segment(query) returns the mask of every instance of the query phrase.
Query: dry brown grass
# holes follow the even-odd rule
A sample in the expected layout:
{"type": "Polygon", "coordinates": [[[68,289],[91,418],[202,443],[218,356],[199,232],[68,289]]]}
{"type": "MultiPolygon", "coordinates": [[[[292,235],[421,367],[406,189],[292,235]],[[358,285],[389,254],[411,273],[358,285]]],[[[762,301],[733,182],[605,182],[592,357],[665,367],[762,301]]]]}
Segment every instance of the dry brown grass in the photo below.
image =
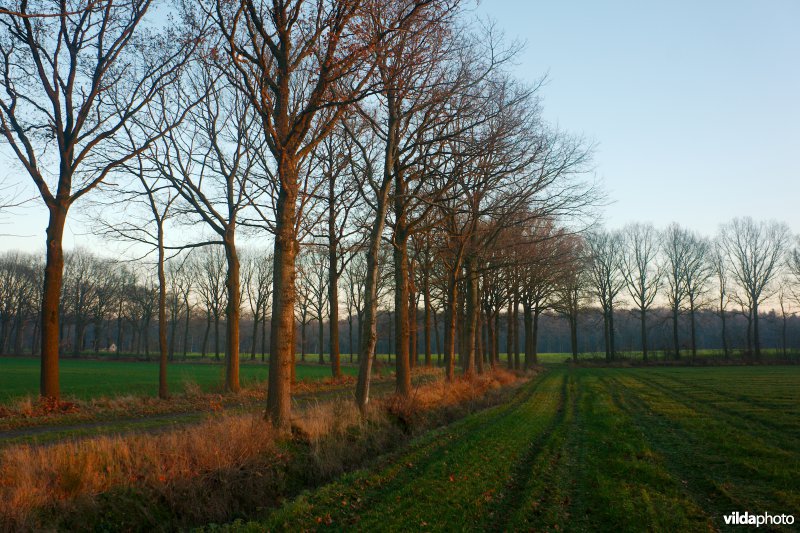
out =
{"type": "Polygon", "coordinates": [[[405,424],[414,424],[416,419],[422,414],[434,408],[462,405],[485,397],[488,392],[499,388],[524,381],[526,377],[499,368],[493,371],[476,375],[471,378],[459,377],[450,384],[442,380],[438,380],[418,386],[407,399],[396,395],[387,398],[383,400],[387,411],[397,417],[405,424]]]}
{"type": "Polygon", "coordinates": [[[0,452],[0,513],[6,526],[27,527],[31,525],[28,521],[32,510],[53,506],[79,496],[100,494],[114,487],[141,485],[163,490],[176,481],[194,478],[210,471],[242,465],[257,455],[274,450],[274,431],[260,416],[223,416],[182,430],[156,435],[136,435],[113,437],[101,437],[46,446],[27,445],[11,447],[0,452]]]}
{"type": "Polygon", "coordinates": [[[126,522],[113,522],[111,527],[146,529],[161,522],[151,514],[157,507],[171,522],[166,528],[230,519],[251,509],[277,503],[289,486],[310,485],[360,465],[367,459],[403,442],[404,424],[419,424],[420,414],[445,406],[467,405],[496,388],[515,383],[521,379],[505,371],[500,371],[447,385],[440,380],[417,387],[411,399],[390,398],[373,402],[366,418],[361,417],[353,402],[337,399],[306,406],[292,422],[292,453],[286,455],[281,436],[259,415],[221,414],[197,425],[158,434],[134,434],[111,437],[98,437],[43,446],[19,445],[0,450],[0,529],[91,528],[81,517],[120,513],[127,504],[140,506],[140,514],[126,522]],[[110,512],[101,510],[106,494],[127,494],[130,500],[111,501],[117,510],[110,512]]]}

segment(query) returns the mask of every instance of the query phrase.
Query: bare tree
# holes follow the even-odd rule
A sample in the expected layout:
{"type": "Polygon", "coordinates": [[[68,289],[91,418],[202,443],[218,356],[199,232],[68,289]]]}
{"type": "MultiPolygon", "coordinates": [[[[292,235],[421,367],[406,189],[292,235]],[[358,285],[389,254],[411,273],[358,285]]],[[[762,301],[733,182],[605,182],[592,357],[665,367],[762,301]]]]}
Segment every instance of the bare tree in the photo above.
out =
{"type": "Polygon", "coordinates": [[[789,231],[787,225],[776,222],[756,222],[747,216],[746,218],[736,218],[721,228],[720,242],[727,256],[731,274],[746,295],[747,310],[752,318],[752,334],[756,358],[761,356],[759,324],[759,306],[773,294],[775,288],[773,283],[780,275],[789,241],[789,231]]]}
{"type": "Polygon", "coordinates": [[[568,319],[570,331],[570,342],[573,361],[577,361],[578,353],[578,320],[586,295],[588,284],[584,240],[579,236],[571,236],[568,243],[567,260],[562,275],[559,277],[554,304],[555,311],[568,319]]]}
{"type": "Polygon", "coordinates": [[[324,321],[328,302],[327,298],[329,281],[327,263],[327,254],[325,250],[311,243],[308,248],[302,250],[298,260],[300,265],[298,269],[297,288],[298,292],[302,292],[308,308],[317,322],[318,330],[318,340],[317,345],[320,364],[324,364],[324,321]]]}
{"type": "Polygon", "coordinates": [[[30,305],[34,300],[37,290],[36,284],[38,280],[35,269],[38,265],[35,257],[17,252],[7,252],[0,256],[0,353],[13,353],[21,356],[23,332],[29,318],[35,311],[30,305]],[[15,334],[12,342],[12,330],[15,334]]]}
{"type": "Polygon", "coordinates": [[[268,416],[277,427],[288,426],[290,413],[290,384],[294,355],[295,258],[298,252],[298,224],[303,215],[298,208],[301,164],[319,142],[329,134],[349,104],[361,96],[370,76],[372,63],[364,60],[372,46],[362,31],[362,0],[267,1],[259,0],[244,0],[237,3],[213,2],[205,6],[206,13],[213,18],[223,38],[229,78],[250,102],[259,116],[275,166],[270,178],[276,192],[274,219],[271,228],[275,235],[271,352],[267,409],[268,416]]]}
{"type": "Polygon", "coordinates": [[[313,150],[313,157],[319,161],[319,173],[328,190],[323,193],[325,211],[320,218],[324,221],[324,235],[314,235],[318,239],[325,239],[328,259],[328,278],[327,282],[329,319],[329,348],[331,368],[333,377],[341,377],[339,317],[339,282],[347,263],[354,256],[343,249],[343,245],[359,232],[360,228],[352,223],[351,216],[359,206],[358,176],[353,163],[356,147],[350,135],[340,125],[313,150]]]}
{"type": "Polygon", "coordinates": [[[589,270],[593,290],[600,303],[603,315],[605,348],[607,361],[612,361],[616,357],[615,340],[614,311],[619,293],[625,286],[625,279],[622,273],[621,264],[622,240],[620,234],[602,230],[589,233],[586,239],[589,258],[589,270]]]}
{"type": "Polygon", "coordinates": [[[215,342],[214,346],[215,358],[219,360],[220,348],[219,340],[220,334],[220,320],[226,304],[226,287],[225,283],[226,273],[226,260],[224,252],[219,245],[212,245],[200,249],[192,253],[190,260],[193,273],[195,277],[195,285],[200,302],[206,310],[206,327],[202,347],[202,355],[205,356],[210,327],[213,321],[215,334],[215,342]]]}
{"type": "Polygon", "coordinates": [[[729,355],[729,350],[727,330],[727,310],[731,297],[729,289],[729,269],[725,252],[719,240],[715,240],[713,246],[711,260],[713,274],[716,280],[716,314],[719,316],[721,325],[720,337],[724,356],[727,359],[729,355]]]}
{"type": "MultiPolygon", "coordinates": [[[[207,64],[198,62],[185,78],[188,95],[179,100],[182,106],[187,107],[186,118],[146,150],[145,155],[160,177],[171,185],[182,201],[178,206],[185,217],[191,222],[201,221],[215,234],[225,253],[226,265],[225,283],[226,291],[226,308],[225,389],[232,392],[239,392],[239,325],[241,309],[240,262],[236,244],[236,237],[241,212],[258,197],[251,189],[254,170],[258,163],[263,141],[259,140],[259,121],[250,108],[249,102],[232,87],[219,80],[221,73],[207,64]]],[[[165,115],[158,120],[169,122],[167,105],[163,105],[160,110],[165,115]]]]}
{"type": "Polygon", "coordinates": [[[357,347],[361,341],[360,337],[361,331],[360,325],[363,321],[364,305],[364,285],[366,274],[366,258],[363,251],[355,247],[349,252],[351,256],[345,267],[343,276],[345,285],[348,316],[348,346],[350,363],[354,362],[354,356],[357,352],[357,347]],[[358,336],[355,344],[353,340],[353,335],[354,329],[353,324],[354,314],[359,326],[356,332],[358,336]]]}
{"type": "Polygon", "coordinates": [[[272,259],[271,254],[259,251],[251,251],[246,257],[244,264],[244,287],[253,320],[253,327],[251,345],[251,359],[255,359],[257,351],[258,327],[260,322],[264,319],[271,294],[272,270],[272,259]]]}
{"type": "Polygon", "coordinates": [[[640,315],[640,328],[642,352],[644,361],[648,361],[647,322],[647,312],[653,304],[662,283],[662,277],[661,266],[658,259],[659,251],[659,234],[651,224],[637,224],[627,225],[622,231],[622,240],[623,250],[621,257],[622,273],[626,281],[627,289],[640,315]]]}
{"type": "Polygon", "coordinates": [[[684,269],[687,262],[687,255],[689,251],[689,239],[691,234],[674,222],[666,229],[662,238],[662,246],[665,259],[664,272],[666,280],[667,298],[671,314],[674,357],[680,359],[679,326],[679,318],[687,295],[686,278],[684,274],[684,269]]]}
{"type": "Polygon", "coordinates": [[[374,210],[367,248],[367,269],[365,287],[365,309],[359,354],[360,365],[355,400],[363,412],[368,402],[372,360],[377,340],[377,314],[378,258],[389,209],[394,209],[393,233],[395,285],[396,375],[397,391],[409,395],[411,388],[408,355],[409,332],[408,327],[408,292],[407,247],[410,233],[406,216],[412,196],[407,188],[408,169],[427,145],[426,129],[436,120],[432,111],[446,100],[448,80],[441,63],[448,54],[447,33],[457,1],[428,1],[405,0],[398,2],[377,2],[370,4],[364,20],[375,44],[372,58],[380,88],[374,107],[362,106],[361,116],[367,123],[369,132],[356,131],[351,135],[362,155],[364,184],[363,193],[374,210]],[[401,30],[387,32],[387,27],[401,30]]]}
{"type": "Polygon", "coordinates": [[[712,248],[710,241],[692,232],[688,232],[685,243],[687,249],[683,257],[682,276],[689,308],[690,330],[690,335],[692,358],[696,358],[697,354],[696,313],[708,288],[708,284],[714,273],[714,269],[711,256],[712,248]]]}
{"type": "Polygon", "coordinates": [[[193,41],[145,32],[141,26],[152,0],[138,0],[126,3],[103,1],[87,4],[72,0],[21,0],[0,15],[0,88],[0,129],[15,155],[30,176],[49,212],[42,311],[41,395],[56,400],[60,397],[58,362],[59,305],[63,276],[62,238],[68,211],[75,202],[97,186],[111,173],[146,147],[151,138],[147,138],[133,150],[120,150],[114,139],[131,120],[139,114],[161,87],[172,82],[181,64],[194,45],[193,41]],[[28,14],[55,12],[57,16],[32,19],[28,14]],[[52,160],[57,171],[47,169],[52,160]]]}

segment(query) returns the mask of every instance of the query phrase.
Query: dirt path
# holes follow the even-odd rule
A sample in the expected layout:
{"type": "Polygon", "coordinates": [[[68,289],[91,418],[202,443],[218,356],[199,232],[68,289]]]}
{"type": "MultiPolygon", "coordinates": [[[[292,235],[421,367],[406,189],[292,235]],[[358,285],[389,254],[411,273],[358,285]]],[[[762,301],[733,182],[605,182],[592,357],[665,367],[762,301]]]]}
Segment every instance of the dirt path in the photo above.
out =
{"type": "MultiPolygon", "coordinates": [[[[255,401],[248,404],[223,405],[220,410],[212,411],[201,409],[191,411],[156,414],[136,417],[80,422],[72,424],[50,424],[0,431],[0,448],[11,445],[24,443],[35,444],[49,444],[71,438],[87,438],[100,435],[116,435],[134,433],[157,433],[198,423],[210,417],[217,416],[222,413],[254,413],[264,410],[263,401],[255,401]]],[[[293,400],[297,407],[301,409],[309,404],[339,398],[346,398],[354,393],[350,385],[338,388],[319,392],[302,393],[294,396],[293,400]]],[[[394,389],[394,381],[382,381],[373,384],[371,388],[377,397],[391,393],[394,389]]]]}

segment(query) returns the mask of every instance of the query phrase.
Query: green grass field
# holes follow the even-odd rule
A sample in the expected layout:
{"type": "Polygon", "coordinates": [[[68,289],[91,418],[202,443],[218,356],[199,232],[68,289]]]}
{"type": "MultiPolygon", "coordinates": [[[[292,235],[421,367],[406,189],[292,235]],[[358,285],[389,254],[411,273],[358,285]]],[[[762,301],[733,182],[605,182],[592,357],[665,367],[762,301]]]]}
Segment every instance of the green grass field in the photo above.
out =
{"type": "Polygon", "coordinates": [[[792,514],[800,521],[800,367],[761,367],[603,369],[554,367],[522,390],[512,402],[472,416],[420,438],[402,452],[287,503],[265,522],[237,523],[232,529],[259,530],[314,530],[328,527],[339,530],[448,530],[697,531],[726,530],[722,515],[734,512],[792,514]]]}
{"type": "MultiPolygon", "coordinates": [[[[60,361],[60,379],[62,395],[67,398],[88,399],[101,396],[136,395],[156,395],[158,386],[158,364],[154,362],[103,361],[65,358],[60,361]]],[[[0,402],[6,402],[15,398],[39,395],[39,360],[34,358],[0,357],[0,402]]],[[[199,363],[175,363],[168,366],[168,379],[171,390],[181,392],[187,382],[195,383],[202,389],[208,391],[219,389],[223,381],[224,368],[221,364],[199,363]]],[[[239,368],[242,385],[255,381],[263,381],[268,377],[267,365],[252,365],[244,364],[239,368]]],[[[297,366],[297,379],[320,379],[331,375],[330,367],[309,364],[297,366]]],[[[343,372],[354,375],[357,371],[356,367],[343,367],[343,372]]]]}

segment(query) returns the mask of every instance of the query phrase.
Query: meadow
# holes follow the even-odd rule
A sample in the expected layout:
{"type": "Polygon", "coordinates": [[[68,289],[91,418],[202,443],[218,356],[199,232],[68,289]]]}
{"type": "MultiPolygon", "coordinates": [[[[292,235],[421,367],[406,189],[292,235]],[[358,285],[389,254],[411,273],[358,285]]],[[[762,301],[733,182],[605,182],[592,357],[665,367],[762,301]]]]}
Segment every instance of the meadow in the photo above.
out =
{"type": "Polygon", "coordinates": [[[238,531],[343,529],[372,530],[445,530],[455,526],[469,530],[678,531],[726,530],[723,515],[734,512],[789,514],[800,520],[800,368],[792,366],[757,367],[612,369],[553,367],[521,390],[512,402],[473,415],[440,430],[430,432],[374,467],[357,471],[319,489],[302,494],[262,521],[235,523],[227,528],[238,531]]]}
{"type": "MultiPolygon", "coordinates": [[[[62,393],[65,397],[86,400],[103,396],[110,397],[121,395],[156,395],[158,388],[158,363],[154,361],[113,361],[63,358],[60,362],[60,380],[62,393]]],[[[26,396],[37,397],[39,390],[39,358],[0,357],[0,403],[26,396]]],[[[224,377],[224,366],[220,363],[203,362],[189,363],[169,363],[168,380],[171,391],[182,392],[187,384],[196,385],[205,392],[219,390],[224,377]]],[[[242,386],[266,380],[268,373],[268,365],[243,363],[240,368],[242,386]]],[[[297,366],[297,379],[314,380],[331,376],[330,368],[326,365],[304,364],[297,366]]],[[[343,366],[343,374],[356,375],[357,368],[343,366]]]]}

